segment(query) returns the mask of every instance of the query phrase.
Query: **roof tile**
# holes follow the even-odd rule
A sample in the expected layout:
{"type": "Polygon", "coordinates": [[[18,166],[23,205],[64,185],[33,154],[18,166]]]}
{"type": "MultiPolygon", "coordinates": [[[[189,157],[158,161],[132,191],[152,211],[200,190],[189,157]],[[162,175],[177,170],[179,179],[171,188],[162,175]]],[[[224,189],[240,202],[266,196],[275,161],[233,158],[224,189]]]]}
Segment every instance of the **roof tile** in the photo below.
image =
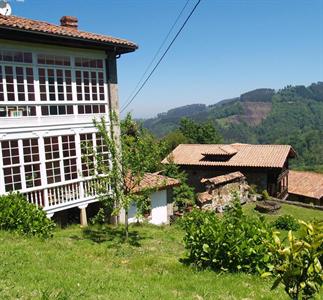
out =
{"type": "Polygon", "coordinates": [[[76,38],[86,40],[91,40],[104,43],[110,43],[119,46],[128,47],[136,49],[138,47],[135,43],[122,39],[116,38],[109,36],[92,33],[81,31],[77,29],[53,24],[42,21],[33,20],[21,17],[13,16],[6,16],[0,15],[0,27],[5,28],[11,28],[48,34],[66,37],[76,38]]]}
{"type": "Polygon", "coordinates": [[[316,199],[321,199],[323,196],[323,174],[312,172],[298,171],[294,171],[290,170],[288,178],[288,191],[289,193],[308,197],[316,199]]]}
{"type": "Polygon", "coordinates": [[[141,190],[149,188],[154,189],[160,190],[179,185],[180,181],[179,180],[155,173],[145,173],[139,184],[134,187],[132,187],[133,192],[137,192],[141,190]]]}
{"type": "Polygon", "coordinates": [[[211,183],[215,185],[219,185],[224,183],[228,183],[237,179],[242,179],[246,177],[240,172],[238,171],[236,172],[234,172],[223,175],[218,176],[210,178],[203,178],[201,181],[201,183],[211,183]]]}
{"type": "Polygon", "coordinates": [[[233,144],[229,145],[217,144],[181,144],[175,148],[169,156],[163,160],[163,163],[168,163],[168,160],[173,160],[175,164],[184,165],[215,166],[247,167],[259,167],[278,168],[282,168],[285,162],[288,157],[293,157],[296,155],[294,149],[289,145],[263,145],[241,144],[233,144]],[[223,152],[223,148],[225,149],[229,146],[235,149],[236,153],[234,154],[225,161],[215,160],[208,156],[210,153],[218,155],[223,152]]]}

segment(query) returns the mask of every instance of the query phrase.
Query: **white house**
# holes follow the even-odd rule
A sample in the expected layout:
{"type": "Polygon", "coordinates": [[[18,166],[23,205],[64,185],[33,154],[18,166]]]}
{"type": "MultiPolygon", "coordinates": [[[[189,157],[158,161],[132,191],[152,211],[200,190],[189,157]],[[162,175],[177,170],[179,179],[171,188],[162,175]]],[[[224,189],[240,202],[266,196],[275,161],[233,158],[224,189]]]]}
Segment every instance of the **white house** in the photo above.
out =
{"type": "MultiPolygon", "coordinates": [[[[180,181],[176,179],[161,175],[157,173],[146,173],[139,184],[134,190],[136,192],[146,188],[152,189],[149,199],[150,208],[146,217],[149,223],[156,225],[169,224],[170,218],[173,214],[173,208],[172,189],[180,184],[180,181]]],[[[128,217],[129,223],[134,223],[140,221],[137,217],[137,209],[135,205],[132,205],[129,210],[128,217]]],[[[125,216],[121,216],[121,220],[125,218],[125,216]]]]}
{"type": "Polygon", "coordinates": [[[87,164],[81,158],[86,157],[90,162],[93,158],[82,150],[81,143],[88,143],[100,152],[107,152],[91,120],[105,116],[109,127],[109,113],[112,109],[118,113],[119,108],[118,101],[116,61],[122,54],[135,51],[137,47],[134,43],[113,37],[84,32],[78,29],[78,20],[74,17],[62,17],[59,25],[13,16],[0,16],[0,195],[15,191],[19,191],[25,195],[30,203],[43,207],[50,218],[56,212],[74,207],[79,207],[84,218],[85,209],[89,203],[97,201],[96,193],[91,182],[95,180],[87,164]]]}

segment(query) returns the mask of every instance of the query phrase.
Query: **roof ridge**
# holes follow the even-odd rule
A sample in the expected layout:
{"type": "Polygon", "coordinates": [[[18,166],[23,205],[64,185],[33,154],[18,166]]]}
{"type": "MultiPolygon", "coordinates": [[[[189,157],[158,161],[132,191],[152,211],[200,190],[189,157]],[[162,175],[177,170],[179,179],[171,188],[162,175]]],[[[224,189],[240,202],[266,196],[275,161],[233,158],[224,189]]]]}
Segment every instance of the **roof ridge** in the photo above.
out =
{"type": "Polygon", "coordinates": [[[27,20],[32,22],[41,23],[46,24],[44,25],[54,26],[60,28],[78,32],[81,33],[89,33],[95,35],[107,37],[113,38],[126,41],[125,39],[120,38],[116,38],[110,35],[103,34],[99,33],[95,33],[90,31],[79,30],[78,28],[68,27],[46,21],[33,19],[19,16],[15,15],[6,16],[0,15],[2,17],[6,18],[10,18],[12,17],[27,20]]]}

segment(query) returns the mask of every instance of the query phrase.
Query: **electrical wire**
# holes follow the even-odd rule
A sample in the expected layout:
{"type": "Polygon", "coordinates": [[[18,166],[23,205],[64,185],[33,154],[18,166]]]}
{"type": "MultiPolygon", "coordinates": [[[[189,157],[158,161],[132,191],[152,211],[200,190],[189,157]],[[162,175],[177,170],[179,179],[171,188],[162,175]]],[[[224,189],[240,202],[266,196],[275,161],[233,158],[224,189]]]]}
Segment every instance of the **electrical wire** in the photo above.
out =
{"type": "Polygon", "coordinates": [[[187,0],[185,4],[180,12],[177,17],[175,21],[168,32],[154,56],[146,68],[143,74],[135,87],[125,102],[126,103],[129,101],[132,96],[136,91],[142,81],[145,77],[150,68],[162,49],[169,37],[174,28],[178,22],[188,4],[190,0],[187,0]]]}
{"type": "Polygon", "coordinates": [[[132,96],[130,100],[122,107],[120,113],[121,113],[132,103],[143,88],[151,77],[162,61],[176,40],[182,31],[197,8],[201,1],[202,0],[198,0],[198,1],[195,5],[186,19],[172,40],[169,45],[152,70],[147,77],[140,86],[136,93],[132,96]]]}

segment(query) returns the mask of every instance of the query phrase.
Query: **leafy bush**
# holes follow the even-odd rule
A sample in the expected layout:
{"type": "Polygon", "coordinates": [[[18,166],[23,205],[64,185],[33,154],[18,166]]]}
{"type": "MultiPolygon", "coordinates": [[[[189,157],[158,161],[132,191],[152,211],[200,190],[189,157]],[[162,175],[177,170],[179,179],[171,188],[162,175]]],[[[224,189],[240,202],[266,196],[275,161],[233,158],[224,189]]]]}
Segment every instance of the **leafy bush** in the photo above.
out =
{"type": "Polygon", "coordinates": [[[286,246],[282,245],[277,233],[274,233],[275,242],[274,247],[270,249],[273,254],[278,256],[273,272],[267,272],[261,275],[265,277],[272,274],[277,277],[271,289],[275,288],[281,283],[285,286],[285,290],[291,299],[311,299],[319,292],[323,282],[322,262],[323,248],[323,221],[319,221],[312,224],[300,221],[301,227],[299,238],[296,238],[290,230],[288,236],[289,244],[286,246]]]}
{"type": "Polygon", "coordinates": [[[279,216],[273,223],[274,226],[278,229],[287,230],[291,230],[295,231],[299,229],[300,227],[299,223],[298,222],[293,216],[289,215],[281,215],[283,216],[279,216]]]}
{"type": "Polygon", "coordinates": [[[17,232],[21,234],[39,236],[45,238],[52,237],[52,232],[55,226],[54,222],[47,218],[46,213],[41,209],[28,202],[24,196],[18,193],[12,193],[8,195],[0,196],[0,230],[5,230],[17,232]]]}
{"type": "Polygon", "coordinates": [[[270,200],[270,197],[267,190],[263,190],[262,193],[262,199],[266,201],[266,200],[270,200]]]}
{"type": "Polygon", "coordinates": [[[273,244],[272,232],[269,225],[265,222],[263,217],[254,216],[250,216],[243,214],[240,202],[236,197],[233,206],[224,214],[223,218],[217,217],[214,212],[195,210],[191,213],[186,215],[181,223],[185,231],[184,242],[187,252],[186,261],[200,268],[211,268],[215,270],[223,270],[232,272],[241,271],[249,273],[261,273],[267,270],[272,270],[272,261],[273,255],[268,252],[268,243],[273,244]]]}
{"type": "Polygon", "coordinates": [[[91,217],[90,223],[93,225],[97,224],[102,225],[106,223],[107,222],[107,218],[106,213],[103,208],[100,208],[97,214],[92,218],[91,217]]]}

